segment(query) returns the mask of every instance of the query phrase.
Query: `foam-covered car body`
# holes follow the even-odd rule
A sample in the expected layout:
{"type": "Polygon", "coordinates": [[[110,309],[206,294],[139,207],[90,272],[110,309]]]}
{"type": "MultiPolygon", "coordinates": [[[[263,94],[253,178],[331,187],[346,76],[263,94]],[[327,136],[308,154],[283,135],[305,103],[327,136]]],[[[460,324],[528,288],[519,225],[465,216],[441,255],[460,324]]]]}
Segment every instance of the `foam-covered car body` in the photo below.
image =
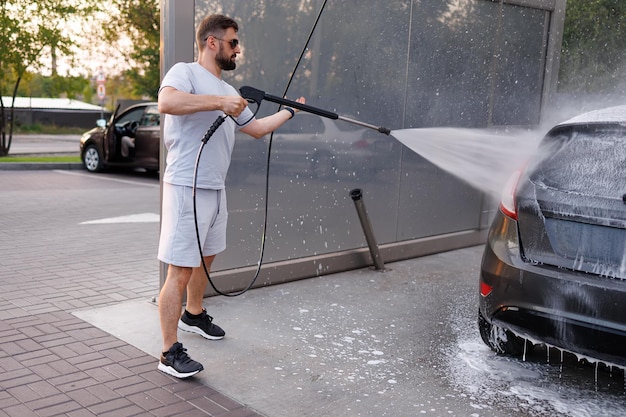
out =
{"type": "Polygon", "coordinates": [[[480,276],[479,326],[483,340],[495,351],[517,354],[532,344],[541,343],[608,363],[626,367],[626,105],[582,114],[553,127],[541,141],[535,154],[510,180],[490,229],[482,261],[480,276]]]}

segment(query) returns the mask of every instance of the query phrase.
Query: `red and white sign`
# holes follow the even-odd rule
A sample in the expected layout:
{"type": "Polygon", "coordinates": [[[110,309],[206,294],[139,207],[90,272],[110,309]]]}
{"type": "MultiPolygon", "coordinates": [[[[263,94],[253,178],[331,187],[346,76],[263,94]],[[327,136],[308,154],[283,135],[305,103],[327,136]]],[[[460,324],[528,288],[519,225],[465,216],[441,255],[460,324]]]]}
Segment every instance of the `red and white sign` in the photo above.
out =
{"type": "Polygon", "coordinates": [[[97,86],[97,93],[98,97],[100,100],[104,100],[106,93],[105,86],[103,83],[99,83],[97,86]]]}

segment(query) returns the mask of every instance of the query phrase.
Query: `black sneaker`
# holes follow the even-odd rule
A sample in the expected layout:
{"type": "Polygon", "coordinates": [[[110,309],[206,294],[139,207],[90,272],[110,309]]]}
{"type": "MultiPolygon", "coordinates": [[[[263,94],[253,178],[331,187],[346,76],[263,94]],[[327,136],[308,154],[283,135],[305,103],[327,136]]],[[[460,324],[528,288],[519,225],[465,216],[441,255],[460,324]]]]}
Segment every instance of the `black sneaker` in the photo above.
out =
{"type": "Polygon", "coordinates": [[[187,354],[181,343],[177,342],[176,341],[165,355],[162,354],[159,362],[158,369],[163,372],[178,378],[188,378],[198,373],[204,369],[202,364],[191,359],[187,354]]]}
{"type": "Polygon", "coordinates": [[[217,340],[221,339],[225,336],[225,332],[218,326],[212,323],[213,318],[207,314],[204,308],[198,318],[192,318],[190,314],[185,310],[178,323],[178,328],[185,331],[198,334],[207,339],[212,340],[217,340]]]}

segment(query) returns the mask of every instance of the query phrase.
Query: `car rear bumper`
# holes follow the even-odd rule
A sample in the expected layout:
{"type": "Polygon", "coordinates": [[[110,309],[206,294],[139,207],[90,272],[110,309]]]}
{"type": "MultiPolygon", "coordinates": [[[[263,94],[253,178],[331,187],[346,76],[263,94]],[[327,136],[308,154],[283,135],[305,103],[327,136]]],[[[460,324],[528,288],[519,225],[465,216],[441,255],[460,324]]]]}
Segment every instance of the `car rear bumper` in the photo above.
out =
{"type": "Polygon", "coordinates": [[[622,331],[558,315],[560,312],[548,312],[533,310],[506,308],[496,312],[492,319],[492,323],[509,330],[516,334],[524,337],[534,343],[541,343],[559,348],[577,355],[621,366],[626,367],[626,334],[622,331]]]}
{"type": "Polygon", "coordinates": [[[581,355],[620,365],[626,367],[626,281],[546,266],[527,263],[522,259],[517,238],[516,222],[498,213],[490,232],[482,261],[480,276],[483,292],[489,287],[490,293],[480,296],[479,307],[486,320],[508,330],[535,343],[545,343],[581,355]]]}

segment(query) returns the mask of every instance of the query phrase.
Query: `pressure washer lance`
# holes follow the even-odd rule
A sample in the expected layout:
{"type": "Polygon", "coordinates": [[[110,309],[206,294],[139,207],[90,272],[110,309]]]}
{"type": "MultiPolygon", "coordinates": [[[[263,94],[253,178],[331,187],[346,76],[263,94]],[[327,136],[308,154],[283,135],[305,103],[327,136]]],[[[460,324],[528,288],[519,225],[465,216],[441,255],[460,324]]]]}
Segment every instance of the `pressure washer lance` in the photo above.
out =
{"type": "Polygon", "coordinates": [[[250,86],[242,86],[240,90],[242,97],[248,101],[256,103],[257,106],[260,106],[262,100],[264,100],[286,106],[334,120],[340,120],[363,127],[375,130],[386,135],[390,135],[390,129],[384,127],[380,127],[345,117],[329,111],[321,109],[294,101],[271,95],[250,86]]]}
{"type": "MultiPolygon", "coordinates": [[[[255,116],[258,111],[262,101],[265,100],[286,106],[334,120],[340,120],[363,127],[375,130],[386,135],[390,135],[390,129],[383,127],[379,127],[353,119],[338,115],[332,112],[279,97],[267,94],[265,92],[249,86],[242,86],[240,90],[242,97],[250,103],[254,103],[258,106],[254,114],[255,116]]],[[[196,192],[198,169],[201,154],[206,144],[215,132],[225,120],[227,116],[223,115],[217,118],[202,139],[202,143],[199,149],[194,167],[192,193],[193,201],[194,219],[197,242],[200,253],[202,253],[199,230],[197,221],[196,192]]],[[[246,288],[236,293],[225,293],[221,291],[216,287],[211,278],[203,257],[201,255],[201,264],[212,287],[216,293],[226,296],[233,297],[243,294],[251,288],[254,284],[259,275],[261,263],[260,259],[255,276],[246,288]]],[[[376,256],[373,256],[376,262],[376,256]]]]}

